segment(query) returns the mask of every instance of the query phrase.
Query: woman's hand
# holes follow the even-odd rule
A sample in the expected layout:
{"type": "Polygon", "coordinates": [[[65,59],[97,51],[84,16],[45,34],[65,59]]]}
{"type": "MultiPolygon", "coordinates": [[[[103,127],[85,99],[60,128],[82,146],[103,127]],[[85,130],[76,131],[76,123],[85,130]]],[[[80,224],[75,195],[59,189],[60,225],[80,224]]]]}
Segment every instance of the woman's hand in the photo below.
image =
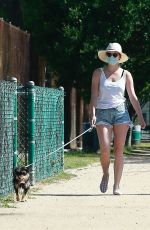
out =
{"type": "Polygon", "coordinates": [[[145,129],[146,125],[146,124],[143,118],[140,120],[141,128],[144,129],[145,129]]]}
{"type": "Polygon", "coordinates": [[[96,116],[94,115],[93,114],[90,118],[90,122],[91,126],[95,126],[96,122],[96,116]]]}

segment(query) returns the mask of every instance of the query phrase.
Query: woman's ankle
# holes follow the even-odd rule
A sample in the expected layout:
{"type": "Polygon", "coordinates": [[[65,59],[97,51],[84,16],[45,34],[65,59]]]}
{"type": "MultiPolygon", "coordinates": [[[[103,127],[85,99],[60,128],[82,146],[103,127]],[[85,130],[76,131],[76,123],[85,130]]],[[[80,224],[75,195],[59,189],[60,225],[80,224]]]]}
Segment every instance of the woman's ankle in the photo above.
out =
{"type": "Polygon", "coordinates": [[[107,178],[109,177],[109,173],[107,172],[108,173],[103,173],[103,175],[106,179],[107,178]]]}
{"type": "Polygon", "coordinates": [[[120,185],[115,183],[114,182],[113,189],[120,189],[120,185]]]}

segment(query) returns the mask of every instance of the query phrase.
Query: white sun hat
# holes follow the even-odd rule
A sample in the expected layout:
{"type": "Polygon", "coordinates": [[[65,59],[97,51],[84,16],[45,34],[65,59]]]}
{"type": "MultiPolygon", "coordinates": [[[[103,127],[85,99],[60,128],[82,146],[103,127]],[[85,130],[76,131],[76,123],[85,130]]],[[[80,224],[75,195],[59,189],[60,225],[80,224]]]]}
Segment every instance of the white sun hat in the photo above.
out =
{"type": "Polygon", "coordinates": [[[106,50],[102,50],[98,51],[98,55],[99,59],[105,62],[106,56],[107,58],[106,52],[113,52],[111,51],[115,52],[114,51],[118,52],[121,56],[119,60],[119,63],[122,63],[127,61],[128,60],[128,56],[124,53],[122,52],[122,48],[120,44],[118,43],[109,43],[108,48],[107,46],[106,50]]]}

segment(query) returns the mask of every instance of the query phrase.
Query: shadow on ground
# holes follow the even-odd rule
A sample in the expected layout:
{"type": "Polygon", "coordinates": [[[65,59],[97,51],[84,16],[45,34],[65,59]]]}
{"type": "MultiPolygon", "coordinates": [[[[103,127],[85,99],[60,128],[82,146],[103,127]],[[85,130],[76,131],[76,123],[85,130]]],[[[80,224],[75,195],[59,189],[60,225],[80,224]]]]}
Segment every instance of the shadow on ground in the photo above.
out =
{"type": "Polygon", "coordinates": [[[149,164],[150,162],[150,156],[125,156],[125,160],[124,163],[127,164],[149,164]]]}
{"type": "MultiPolygon", "coordinates": [[[[107,196],[105,197],[109,196],[113,196],[120,197],[112,194],[37,194],[35,193],[31,195],[35,196],[39,196],[43,197],[41,196],[45,197],[49,196],[50,197],[94,197],[107,196]]],[[[121,196],[133,196],[131,195],[136,196],[150,196],[150,193],[130,193],[126,194],[122,194],[121,196]]]]}

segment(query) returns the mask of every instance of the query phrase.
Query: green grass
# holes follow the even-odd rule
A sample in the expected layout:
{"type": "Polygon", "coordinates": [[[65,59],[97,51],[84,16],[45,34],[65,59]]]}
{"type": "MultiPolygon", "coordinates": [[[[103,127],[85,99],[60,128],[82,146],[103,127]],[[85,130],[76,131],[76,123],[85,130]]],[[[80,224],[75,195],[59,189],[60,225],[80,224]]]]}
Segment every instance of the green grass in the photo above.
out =
{"type": "Polygon", "coordinates": [[[74,177],[75,177],[75,175],[71,173],[61,172],[55,175],[45,179],[40,182],[43,184],[47,184],[56,183],[60,181],[61,180],[68,180],[74,177]]]}
{"type": "Polygon", "coordinates": [[[133,150],[139,149],[142,150],[150,150],[150,143],[141,143],[137,145],[133,145],[130,147],[125,147],[124,149],[124,153],[130,155],[130,154],[132,151],[133,150]]]}
{"type": "Polygon", "coordinates": [[[14,199],[13,194],[11,194],[5,197],[6,196],[0,196],[0,207],[9,208],[15,208],[14,204],[13,206],[14,202],[14,199]]]}
{"type": "Polygon", "coordinates": [[[138,148],[145,150],[143,149],[150,149],[150,143],[141,143],[138,145],[133,145],[134,150],[135,149],[139,149],[138,148]]]}
{"type": "Polygon", "coordinates": [[[80,152],[74,151],[76,152],[71,152],[65,153],[64,158],[64,168],[67,169],[80,168],[85,167],[89,165],[94,163],[99,162],[99,154],[95,153],[88,153],[80,152]]]}

